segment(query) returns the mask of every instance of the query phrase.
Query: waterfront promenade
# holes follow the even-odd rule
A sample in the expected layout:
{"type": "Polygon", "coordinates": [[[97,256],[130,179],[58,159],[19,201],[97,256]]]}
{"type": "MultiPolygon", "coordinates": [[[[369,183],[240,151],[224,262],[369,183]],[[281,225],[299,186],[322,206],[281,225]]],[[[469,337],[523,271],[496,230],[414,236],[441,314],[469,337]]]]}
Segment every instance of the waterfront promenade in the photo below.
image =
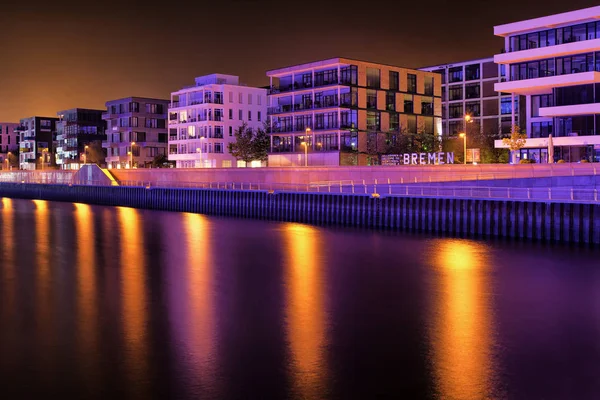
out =
{"type": "MultiPolygon", "coordinates": [[[[503,237],[600,245],[600,204],[596,187],[599,182],[593,165],[562,165],[543,168],[500,167],[498,174],[513,175],[514,186],[492,186],[493,182],[507,182],[506,178],[485,180],[463,168],[450,175],[431,169],[404,171],[400,169],[371,168],[370,176],[373,181],[320,181],[304,183],[274,182],[234,182],[244,172],[232,171],[229,182],[188,182],[199,171],[155,170],[133,171],[114,175],[119,177],[135,175],[155,178],[144,181],[111,180],[95,166],[89,166],[76,173],[56,171],[40,173],[1,173],[0,195],[4,197],[83,203],[259,219],[406,231],[416,231],[474,237],[503,237]],[[550,187],[523,187],[522,181],[532,180],[531,174],[540,179],[558,179],[557,183],[578,180],[589,183],[587,188],[562,185],[550,187]],[[401,173],[430,177],[430,181],[409,184],[375,180],[374,176],[386,172],[396,180],[401,173]],[[164,181],[165,176],[177,176],[181,180],[164,181]],[[464,186],[469,178],[478,185],[464,186]],[[459,180],[452,184],[450,178],[459,180]]],[[[309,168],[287,171],[288,176],[310,175],[309,168]]],[[[251,174],[263,174],[270,179],[269,175],[284,171],[248,170],[251,174]]]]}

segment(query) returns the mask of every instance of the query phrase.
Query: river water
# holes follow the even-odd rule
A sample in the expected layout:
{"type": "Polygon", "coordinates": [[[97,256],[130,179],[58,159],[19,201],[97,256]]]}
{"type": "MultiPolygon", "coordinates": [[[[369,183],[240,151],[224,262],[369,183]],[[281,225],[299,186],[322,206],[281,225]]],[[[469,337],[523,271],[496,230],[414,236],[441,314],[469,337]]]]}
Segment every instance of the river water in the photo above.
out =
{"type": "Polygon", "coordinates": [[[591,399],[600,397],[600,250],[512,241],[483,241],[307,226],[298,224],[216,218],[198,215],[3,198],[1,211],[0,322],[0,398],[98,398],[353,399],[391,398],[492,399],[591,399]]]}

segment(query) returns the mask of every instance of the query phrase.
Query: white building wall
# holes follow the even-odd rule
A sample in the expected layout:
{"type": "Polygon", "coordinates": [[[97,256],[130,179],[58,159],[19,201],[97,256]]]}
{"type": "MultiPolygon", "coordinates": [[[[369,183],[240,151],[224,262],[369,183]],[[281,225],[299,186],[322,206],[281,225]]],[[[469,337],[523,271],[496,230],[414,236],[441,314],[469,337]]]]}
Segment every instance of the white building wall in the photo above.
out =
{"type": "Polygon", "coordinates": [[[235,141],[235,132],[244,122],[252,129],[263,128],[267,118],[267,89],[237,85],[238,78],[233,76],[215,74],[210,76],[196,78],[196,82],[203,85],[188,88],[172,93],[168,119],[169,139],[168,153],[169,160],[176,161],[176,168],[218,168],[243,167],[244,163],[238,161],[228,152],[228,144],[235,141]],[[196,99],[204,99],[205,92],[211,92],[211,102],[204,102],[200,104],[191,104],[196,99]],[[215,103],[215,92],[222,93],[222,104],[215,103]],[[216,110],[222,110],[222,121],[215,120],[216,110]],[[215,133],[218,128],[222,128],[223,138],[215,137],[215,133]],[[206,113],[207,119],[202,121],[200,117],[206,113]],[[228,83],[209,83],[209,82],[225,81],[228,83]],[[209,111],[213,120],[208,119],[209,111]]]}

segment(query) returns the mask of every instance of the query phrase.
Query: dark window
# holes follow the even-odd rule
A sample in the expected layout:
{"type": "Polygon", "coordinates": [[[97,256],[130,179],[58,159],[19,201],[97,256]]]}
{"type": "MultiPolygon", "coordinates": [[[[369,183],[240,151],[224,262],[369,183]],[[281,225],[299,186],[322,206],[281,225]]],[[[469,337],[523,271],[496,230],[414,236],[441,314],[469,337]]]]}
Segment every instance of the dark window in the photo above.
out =
{"type": "Polygon", "coordinates": [[[417,76],[414,74],[407,74],[407,92],[410,93],[416,93],[417,89],[417,76]]]}
{"type": "Polygon", "coordinates": [[[356,65],[352,65],[350,66],[341,68],[340,71],[340,83],[346,85],[357,85],[357,78],[358,74],[357,71],[357,67],[356,65]]]}
{"type": "Polygon", "coordinates": [[[372,108],[376,109],[377,107],[377,90],[367,89],[366,98],[367,96],[367,108],[372,108]]]}
{"type": "Polygon", "coordinates": [[[476,117],[480,116],[480,103],[478,102],[467,102],[465,106],[466,108],[466,114],[473,116],[471,117],[476,117]]]}
{"type": "Polygon", "coordinates": [[[449,101],[459,100],[463,100],[463,95],[462,91],[463,89],[462,85],[457,85],[453,86],[450,86],[449,91],[449,101]]]}
{"type": "Polygon", "coordinates": [[[399,129],[399,114],[397,113],[390,113],[389,116],[389,127],[390,131],[398,131],[399,129]]]}
{"type": "MultiPolygon", "coordinates": [[[[539,108],[550,107],[554,106],[553,95],[533,95],[531,97],[532,113],[532,117],[539,117],[539,108]]],[[[503,103],[503,107],[502,111],[505,113],[504,105],[504,101],[506,100],[506,104],[507,114],[510,114],[510,99],[506,99],[502,99],[503,103]]]]}
{"type": "Polygon", "coordinates": [[[376,111],[367,111],[367,130],[372,131],[379,131],[380,129],[380,113],[376,111]]]}
{"type": "Polygon", "coordinates": [[[466,99],[469,99],[480,98],[480,84],[478,83],[473,83],[465,85],[465,95],[466,99]]]}
{"type": "Polygon", "coordinates": [[[404,112],[407,113],[414,113],[414,109],[413,96],[411,95],[405,94],[404,97],[404,112]]]}
{"type": "Polygon", "coordinates": [[[461,118],[463,117],[463,107],[462,103],[452,103],[448,105],[449,117],[450,119],[461,118]]]}
{"type": "Polygon", "coordinates": [[[433,99],[430,97],[422,97],[421,102],[421,114],[424,115],[433,116],[433,99]]]}
{"type": "Polygon", "coordinates": [[[397,110],[396,109],[396,100],[395,102],[396,94],[393,92],[386,92],[386,110],[393,111],[397,110]]]}
{"type": "Polygon", "coordinates": [[[161,143],[167,143],[167,134],[165,133],[159,133],[158,136],[158,142],[161,143]]]}
{"type": "Polygon", "coordinates": [[[399,73],[395,71],[389,71],[389,89],[392,90],[399,90],[399,73]]]}
{"type": "Polygon", "coordinates": [[[424,94],[428,96],[433,96],[434,90],[434,85],[435,77],[431,76],[425,76],[424,79],[424,94]]]}
{"type": "Polygon", "coordinates": [[[379,88],[380,86],[380,70],[376,68],[372,68],[368,67],[366,69],[366,76],[367,80],[366,83],[367,87],[375,88],[379,88]]]}
{"type": "Polygon", "coordinates": [[[473,65],[469,65],[465,66],[465,80],[470,81],[468,80],[473,80],[480,79],[480,64],[471,64],[473,65]]]}
{"type": "Polygon", "coordinates": [[[460,82],[463,80],[463,68],[461,67],[453,67],[448,70],[449,76],[448,75],[449,83],[460,82]]]}

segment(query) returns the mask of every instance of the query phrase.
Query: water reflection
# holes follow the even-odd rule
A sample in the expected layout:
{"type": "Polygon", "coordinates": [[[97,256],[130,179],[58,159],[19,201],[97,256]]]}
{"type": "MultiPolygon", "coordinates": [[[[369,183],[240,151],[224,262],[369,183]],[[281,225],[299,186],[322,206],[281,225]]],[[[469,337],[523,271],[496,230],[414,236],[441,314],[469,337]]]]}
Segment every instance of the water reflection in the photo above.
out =
{"type": "Polygon", "coordinates": [[[2,261],[1,265],[4,284],[3,288],[6,292],[6,307],[11,313],[14,309],[15,293],[15,285],[16,281],[14,259],[15,250],[14,235],[14,214],[13,201],[8,198],[2,198],[2,251],[2,261]]]}
{"type": "Polygon", "coordinates": [[[191,367],[202,388],[206,390],[214,383],[215,365],[214,359],[215,353],[215,321],[213,295],[213,272],[212,268],[210,227],[208,218],[198,214],[184,214],[184,230],[187,246],[187,264],[185,280],[187,284],[187,297],[180,306],[187,307],[188,313],[184,322],[188,328],[186,341],[188,350],[193,359],[191,367]]]}
{"type": "MultiPolygon", "coordinates": [[[[75,220],[77,243],[77,297],[78,323],[77,338],[80,348],[81,354],[93,354],[97,352],[98,327],[96,310],[97,300],[97,294],[95,277],[96,263],[94,227],[94,220],[90,205],[75,203],[75,220]]],[[[92,370],[95,358],[89,357],[86,361],[86,366],[92,370]]],[[[93,376],[90,371],[86,371],[86,376],[93,376]]]]}
{"type": "MultiPolygon", "coordinates": [[[[147,319],[147,301],[145,287],[145,259],[143,231],[141,227],[141,222],[138,210],[131,208],[117,207],[120,230],[121,261],[122,309],[122,315],[123,321],[127,370],[136,385],[130,389],[135,390],[147,387],[141,383],[148,373],[146,325],[147,319]]],[[[136,393],[137,398],[145,395],[141,393],[136,393]]]]}
{"type": "Polygon", "coordinates": [[[319,398],[324,392],[324,386],[327,378],[324,351],[324,347],[326,339],[326,314],[324,296],[324,280],[323,267],[321,263],[321,248],[320,231],[313,227],[297,224],[285,224],[286,245],[285,252],[287,256],[285,283],[287,292],[286,305],[287,333],[293,360],[293,382],[294,390],[299,398],[319,398]]]}
{"type": "Polygon", "coordinates": [[[491,357],[492,337],[490,297],[487,273],[488,261],[487,249],[484,245],[469,241],[445,239],[434,242],[433,247],[436,255],[435,262],[436,281],[435,309],[430,333],[433,346],[433,358],[437,387],[440,397],[446,399],[481,399],[490,397],[493,369],[491,357]]]}

